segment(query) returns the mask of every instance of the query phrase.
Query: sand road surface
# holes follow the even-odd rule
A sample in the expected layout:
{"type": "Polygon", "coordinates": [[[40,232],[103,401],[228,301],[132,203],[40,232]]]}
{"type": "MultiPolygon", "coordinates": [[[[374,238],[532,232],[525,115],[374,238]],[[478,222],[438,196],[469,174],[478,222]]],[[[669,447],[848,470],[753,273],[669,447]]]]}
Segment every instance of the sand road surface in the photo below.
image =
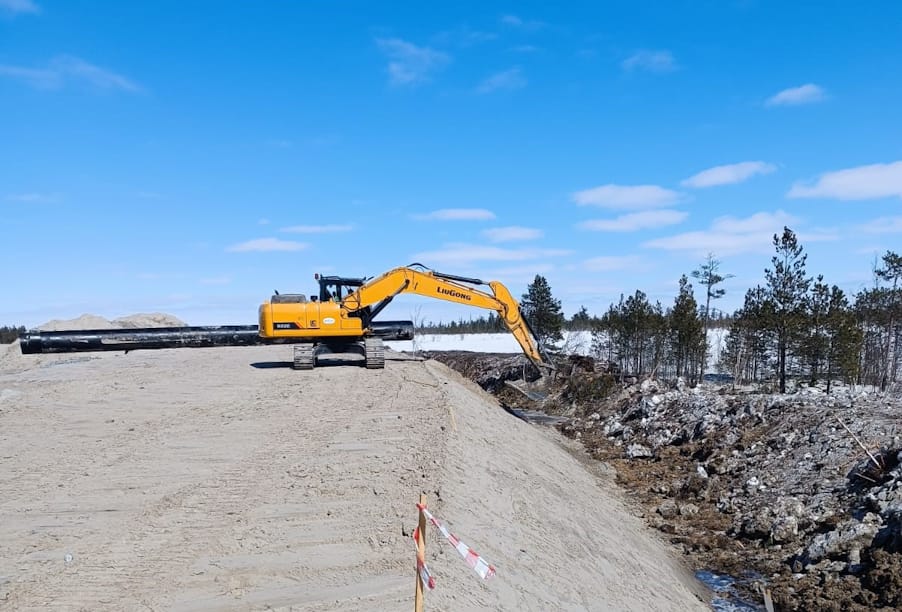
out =
{"type": "Polygon", "coordinates": [[[706,610],[704,591],[625,507],[611,481],[567,449],[554,431],[525,423],[504,412],[492,398],[439,363],[408,360],[391,353],[385,371],[370,371],[349,363],[299,373],[288,368],[289,347],[252,347],[23,356],[16,345],[0,347],[0,610],[413,610],[415,548],[408,534],[417,521],[415,503],[424,491],[434,514],[498,568],[496,576],[484,583],[431,528],[427,536],[427,559],[438,585],[426,595],[426,610],[706,610]]]}

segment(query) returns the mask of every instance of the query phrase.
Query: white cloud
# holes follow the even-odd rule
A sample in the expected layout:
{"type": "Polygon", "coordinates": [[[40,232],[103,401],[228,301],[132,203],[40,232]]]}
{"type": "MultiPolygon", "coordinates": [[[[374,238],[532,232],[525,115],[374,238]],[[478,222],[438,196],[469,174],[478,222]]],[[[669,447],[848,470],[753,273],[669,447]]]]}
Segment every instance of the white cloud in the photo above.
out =
{"type": "Polygon", "coordinates": [[[292,241],[287,241],[275,238],[262,238],[244,242],[230,246],[226,250],[230,252],[258,252],[281,251],[299,251],[308,248],[308,244],[292,241]]]}
{"type": "Polygon", "coordinates": [[[902,216],[893,216],[889,217],[883,217],[877,218],[859,226],[858,230],[862,232],[878,234],[887,233],[902,233],[902,216]]]}
{"type": "Polygon", "coordinates": [[[25,203],[52,203],[59,202],[61,198],[60,194],[42,193],[24,193],[20,194],[14,194],[6,196],[6,200],[25,203]]]}
{"type": "Polygon", "coordinates": [[[654,185],[645,185],[627,186],[611,184],[601,186],[573,193],[572,199],[579,205],[592,205],[610,209],[618,209],[637,210],[670,205],[679,202],[682,196],[677,192],[654,185]]]}
{"type": "Polygon", "coordinates": [[[771,107],[778,106],[795,106],[819,102],[826,99],[826,93],[823,88],[815,84],[810,83],[801,86],[782,90],[765,101],[765,106],[771,107]]]}
{"type": "Polygon", "coordinates": [[[491,241],[496,243],[501,242],[529,240],[537,239],[543,236],[542,230],[538,229],[519,226],[509,226],[484,230],[482,234],[491,241]]]}
{"type": "Polygon", "coordinates": [[[380,48],[389,58],[389,63],[387,68],[391,83],[399,85],[410,85],[427,81],[431,75],[449,62],[451,58],[446,54],[427,47],[420,47],[404,40],[396,38],[390,39],[377,39],[377,43],[380,48]]]}
{"type": "Polygon", "coordinates": [[[507,249],[499,247],[458,243],[452,243],[443,246],[440,250],[417,253],[411,257],[415,261],[423,261],[426,265],[443,264],[463,264],[481,261],[523,261],[568,255],[572,251],[560,249],[525,248],[515,249],[507,249]]]}
{"type": "Polygon", "coordinates": [[[0,0],[0,11],[3,11],[15,14],[18,13],[30,13],[35,14],[40,13],[40,7],[31,0],[0,0]]]}
{"type": "Polygon", "coordinates": [[[62,77],[58,72],[48,69],[33,69],[10,65],[0,64],[0,76],[21,80],[38,89],[54,89],[59,88],[62,84],[62,77]]]}
{"type": "Polygon", "coordinates": [[[526,20],[516,15],[510,14],[506,14],[501,17],[500,20],[502,24],[509,27],[532,31],[540,29],[546,25],[544,22],[536,20],[526,20]]]}
{"type": "MultiPolygon", "coordinates": [[[[782,233],[784,225],[791,227],[799,223],[799,219],[781,210],[772,213],[760,212],[744,218],[726,216],[715,219],[708,230],[687,232],[668,237],[643,242],[643,247],[677,251],[686,251],[704,254],[712,252],[720,256],[749,252],[770,253],[773,249],[772,243],[773,235],[782,233]]],[[[819,234],[807,237],[817,240],[819,234]]],[[[820,239],[827,239],[827,236],[820,235],[820,239]]]]}
{"type": "Polygon", "coordinates": [[[291,233],[314,234],[345,232],[353,230],[353,225],[341,225],[335,224],[333,225],[301,225],[285,227],[280,230],[283,232],[291,233]]]}
{"type": "Polygon", "coordinates": [[[644,211],[622,215],[614,219],[602,219],[588,220],[579,224],[578,228],[595,231],[627,232],[673,225],[681,222],[687,217],[689,213],[670,209],[658,210],[644,211]]]}
{"type": "Polygon", "coordinates": [[[100,90],[120,90],[134,93],[141,91],[141,86],[121,75],[73,56],[61,55],[51,60],[46,68],[25,68],[20,66],[0,65],[0,76],[21,80],[38,89],[59,89],[67,84],[74,83],[85,84],[100,90]]]}
{"type": "Polygon", "coordinates": [[[528,82],[519,68],[513,68],[508,70],[496,73],[490,76],[481,82],[477,88],[477,93],[488,93],[500,90],[512,90],[519,89],[526,86],[528,82]]]}
{"type": "Polygon", "coordinates": [[[671,52],[667,50],[640,50],[635,53],[623,61],[621,65],[623,69],[628,71],[639,70],[645,70],[651,72],[671,72],[677,68],[675,60],[671,52]]]}
{"type": "Polygon", "coordinates": [[[733,164],[717,166],[704,170],[682,181],[681,185],[692,188],[700,188],[739,183],[745,181],[757,175],[763,175],[771,173],[777,169],[775,165],[761,161],[748,161],[733,164]]]}
{"type": "Polygon", "coordinates": [[[594,271],[609,271],[628,270],[637,268],[641,261],[639,257],[635,256],[599,256],[588,259],[583,262],[583,266],[587,269],[594,271]]]}
{"type": "Polygon", "coordinates": [[[414,217],[421,220],[490,220],[495,218],[495,214],[489,210],[472,208],[454,208],[452,209],[439,209],[426,214],[416,215],[414,217]]]}
{"type": "Polygon", "coordinates": [[[891,163],[860,166],[822,174],[813,184],[795,183],[786,196],[790,198],[828,198],[844,200],[860,200],[893,197],[902,197],[902,161],[896,161],[891,163]]]}

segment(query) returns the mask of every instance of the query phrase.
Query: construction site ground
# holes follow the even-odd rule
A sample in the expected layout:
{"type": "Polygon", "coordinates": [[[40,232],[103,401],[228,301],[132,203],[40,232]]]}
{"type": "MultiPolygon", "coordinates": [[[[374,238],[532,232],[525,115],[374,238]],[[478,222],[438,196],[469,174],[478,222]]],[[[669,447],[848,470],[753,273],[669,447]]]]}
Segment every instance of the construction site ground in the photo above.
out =
{"type": "Polygon", "coordinates": [[[432,528],[427,535],[427,561],[438,584],[426,596],[426,610],[707,610],[707,592],[629,508],[609,473],[551,428],[528,424],[506,413],[489,394],[438,362],[412,360],[390,351],[385,370],[367,370],[347,361],[300,373],[289,368],[290,347],[278,346],[22,356],[16,344],[0,347],[0,608],[14,610],[413,610],[416,503],[423,492],[433,513],[496,567],[497,575],[484,583],[432,528]]]}

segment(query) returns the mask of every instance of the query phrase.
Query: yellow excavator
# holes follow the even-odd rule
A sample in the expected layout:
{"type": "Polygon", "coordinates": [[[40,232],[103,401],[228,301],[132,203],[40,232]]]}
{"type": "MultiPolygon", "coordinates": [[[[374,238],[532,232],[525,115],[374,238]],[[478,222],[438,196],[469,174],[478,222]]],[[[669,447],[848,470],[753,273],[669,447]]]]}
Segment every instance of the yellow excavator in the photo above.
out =
{"type": "Polygon", "coordinates": [[[385,367],[383,337],[399,337],[398,330],[388,330],[374,319],[399,294],[415,294],[494,311],[513,335],[528,358],[538,369],[541,376],[553,371],[554,367],[520,310],[518,303],[503,283],[441,273],[417,263],[396,268],[370,279],[314,275],[320,286],[319,295],[275,294],[259,307],[259,335],[269,340],[294,343],[293,368],[307,371],[315,366],[315,354],[322,350],[339,353],[362,352],[366,368],[377,369],[385,367]]]}

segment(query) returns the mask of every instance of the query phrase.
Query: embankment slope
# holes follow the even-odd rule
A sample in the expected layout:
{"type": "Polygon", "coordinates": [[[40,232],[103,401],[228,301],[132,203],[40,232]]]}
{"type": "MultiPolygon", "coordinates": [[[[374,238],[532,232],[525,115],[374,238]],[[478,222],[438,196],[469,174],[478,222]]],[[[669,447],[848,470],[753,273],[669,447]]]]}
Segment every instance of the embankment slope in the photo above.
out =
{"type": "Polygon", "coordinates": [[[439,585],[426,595],[428,610],[706,610],[695,582],[672,560],[664,546],[625,510],[611,481],[593,473],[563,447],[556,433],[525,424],[502,411],[490,397],[437,362],[408,361],[392,354],[384,371],[368,371],[355,365],[325,366],[304,374],[287,368],[288,347],[273,346],[28,356],[5,350],[0,363],[0,602],[11,609],[322,610],[407,610],[412,608],[414,547],[406,533],[416,524],[415,502],[424,491],[435,514],[497,567],[497,576],[484,584],[431,529],[427,557],[439,585]]]}

